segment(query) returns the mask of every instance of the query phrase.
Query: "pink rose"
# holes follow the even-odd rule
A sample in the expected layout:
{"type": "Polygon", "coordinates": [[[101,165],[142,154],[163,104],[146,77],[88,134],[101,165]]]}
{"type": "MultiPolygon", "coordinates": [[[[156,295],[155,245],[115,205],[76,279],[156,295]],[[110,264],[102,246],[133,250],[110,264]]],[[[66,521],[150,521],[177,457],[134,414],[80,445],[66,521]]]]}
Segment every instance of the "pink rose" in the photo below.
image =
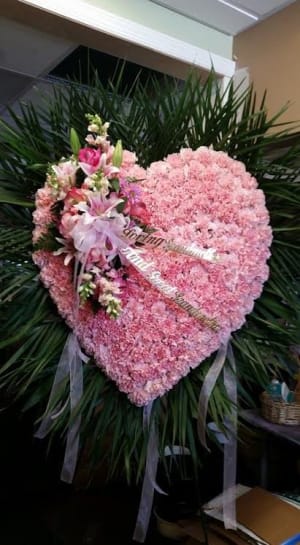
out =
{"type": "Polygon", "coordinates": [[[100,149],[96,149],[87,147],[80,149],[78,158],[79,160],[79,164],[81,168],[87,176],[89,176],[96,172],[99,169],[101,160],[101,153],[100,149]]]}

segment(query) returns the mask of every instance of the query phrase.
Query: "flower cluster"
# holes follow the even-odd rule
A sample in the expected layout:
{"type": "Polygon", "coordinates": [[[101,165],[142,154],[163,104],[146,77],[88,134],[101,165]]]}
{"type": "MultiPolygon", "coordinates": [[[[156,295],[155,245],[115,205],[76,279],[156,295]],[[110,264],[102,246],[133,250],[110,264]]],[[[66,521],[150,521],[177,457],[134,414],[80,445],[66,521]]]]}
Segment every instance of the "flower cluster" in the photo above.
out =
{"type": "MultiPolygon", "coordinates": [[[[97,171],[90,171],[78,197],[76,186],[64,201],[65,220],[60,228],[63,238],[69,243],[68,236],[72,231],[72,239],[79,257],[84,254],[86,240],[94,237],[93,250],[82,280],[82,292],[87,295],[95,289],[93,283],[99,286],[100,303],[114,313],[119,311],[115,301],[122,294],[123,311],[117,320],[111,320],[103,308],[94,311],[90,298],[75,314],[72,269],[64,266],[64,256],[41,250],[35,253],[34,259],[41,269],[41,278],[50,291],[60,313],[75,332],[83,348],[130,399],[134,404],[143,405],[167,392],[185,375],[216,350],[235,331],[245,323],[246,315],[252,311],[255,299],[259,297],[268,275],[267,262],[272,235],[263,192],[257,188],[257,182],[245,169],[244,165],[221,152],[202,147],[196,150],[185,149],[151,165],[146,172],[135,164],[134,155],[124,151],[118,174],[120,185],[118,191],[112,189],[115,173],[104,174],[105,168],[114,167],[112,160],[103,161],[103,176],[96,179],[92,177],[97,171]],[[136,218],[147,224],[146,210],[151,217],[151,225],[158,229],[158,236],[164,236],[180,244],[215,249],[219,257],[216,263],[157,248],[147,247],[144,254],[164,280],[179,290],[187,301],[218,322],[219,327],[217,331],[205,326],[161,293],[141,274],[131,266],[109,267],[116,255],[115,237],[119,236],[120,229],[136,218]],[[109,244],[103,244],[103,236],[108,241],[106,211],[110,219],[109,244]],[[100,190],[98,185],[106,177],[108,181],[108,189],[100,190]],[[127,198],[121,214],[116,201],[127,198]],[[131,179],[143,179],[138,188],[131,183],[131,179]],[[103,275],[103,262],[108,264],[107,274],[103,275]],[[99,279],[95,267],[100,268],[99,279]]],[[[39,231],[43,228],[42,217],[49,219],[51,212],[51,189],[49,184],[38,192],[36,217],[39,231]]],[[[92,147],[92,159],[85,163],[94,168],[102,159],[102,148],[92,147]]],[[[93,146],[97,139],[105,139],[102,133],[96,133],[88,144],[93,146]]],[[[80,164],[87,160],[86,151],[79,158],[80,164]]]]}
{"type": "Polygon", "coordinates": [[[142,200],[141,188],[134,182],[134,178],[126,178],[120,169],[123,161],[123,152],[120,140],[115,147],[109,142],[107,132],[109,123],[103,123],[98,115],[87,115],[89,123],[85,147],[81,149],[77,135],[73,129],[71,135],[71,143],[74,153],[68,160],[62,159],[59,163],[50,166],[45,187],[37,193],[37,209],[34,214],[36,226],[33,240],[38,241],[41,235],[53,234],[53,229],[49,230],[49,224],[54,225],[57,231],[55,239],[59,246],[53,255],[59,256],[63,254],[65,267],[73,261],[76,276],[75,281],[81,304],[91,299],[99,303],[106,311],[111,318],[118,318],[122,308],[121,293],[122,279],[125,274],[124,265],[120,251],[125,245],[123,233],[125,228],[134,228],[138,230],[148,222],[149,216],[142,200]],[[41,213],[45,202],[48,209],[46,215],[48,223],[46,225],[41,213]]]}

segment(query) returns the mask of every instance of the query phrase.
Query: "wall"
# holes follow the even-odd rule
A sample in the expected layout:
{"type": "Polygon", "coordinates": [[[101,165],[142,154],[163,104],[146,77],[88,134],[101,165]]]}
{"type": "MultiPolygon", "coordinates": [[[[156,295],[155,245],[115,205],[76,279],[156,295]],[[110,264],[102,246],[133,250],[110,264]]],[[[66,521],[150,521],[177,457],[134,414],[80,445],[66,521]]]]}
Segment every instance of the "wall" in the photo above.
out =
{"type": "Polygon", "coordinates": [[[72,51],[75,45],[69,41],[41,31],[15,21],[0,16],[0,67],[35,76],[42,74],[47,74],[51,68],[72,51]]]}
{"type": "Polygon", "coordinates": [[[31,86],[35,78],[46,74],[75,48],[75,44],[63,37],[59,37],[54,34],[47,33],[26,24],[3,17],[0,16],[0,77],[1,81],[0,92],[0,110],[6,105],[17,99],[25,90],[31,86]]]}
{"type": "Polygon", "coordinates": [[[235,37],[233,47],[234,54],[237,58],[237,68],[248,67],[250,78],[253,82],[260,98],[267,88],[267,103],[270,115],[277,113],[287,102],[291,102],[289,110],[283,114],[281,121],[300,121],[300,2],[298,1],[288,7],[248,30],[243,32],[235,37]]]}

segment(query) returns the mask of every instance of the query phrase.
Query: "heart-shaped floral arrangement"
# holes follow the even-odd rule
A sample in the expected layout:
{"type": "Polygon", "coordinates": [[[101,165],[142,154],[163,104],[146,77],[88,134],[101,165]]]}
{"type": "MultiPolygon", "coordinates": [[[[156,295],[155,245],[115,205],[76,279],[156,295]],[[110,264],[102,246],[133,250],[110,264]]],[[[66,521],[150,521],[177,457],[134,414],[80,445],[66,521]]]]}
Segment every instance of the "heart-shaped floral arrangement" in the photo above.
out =
{"type": "Polygon", "coordinates": [[[143,405],[166,392],[224,343],[233,331],[241,327],[268,277],[267,263],[272,236],[263,192],[257,188],[257,182],[245,169],[244,165],[224,153],[201,147],[194,151],[185,149],[151,165],[146,171],[136,164],[135,154],[123,150],[120,142],[113,148],[107,137],[108,124],[103,124],[99,116],[89,116],[87,145],[82,149],[75,131],[71,131],[73,155],[50,167],[45,185],[37,192],[34,216],[35,228],[33,238],[36,245],[34,260],[41,270],[41,279],[50,292],[59,312],[76,335],[82,347],[129,398],[135,405],[143,405]]]}

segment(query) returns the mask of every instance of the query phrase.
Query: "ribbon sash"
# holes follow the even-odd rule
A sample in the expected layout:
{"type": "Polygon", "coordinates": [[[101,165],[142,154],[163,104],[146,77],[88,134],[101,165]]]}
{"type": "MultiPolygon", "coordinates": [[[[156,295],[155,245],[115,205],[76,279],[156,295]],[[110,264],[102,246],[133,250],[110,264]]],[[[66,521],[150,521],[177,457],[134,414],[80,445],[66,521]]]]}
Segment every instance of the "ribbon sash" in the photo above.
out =
{"type": "Polygon", "coordinates": [[[156,484],[156,476],[159,457],[157,431],[155,427],[155,422],[151,418],[153,402],[151,402],[144,407],[143,414],[144,431],[149,434],[148,439],[146,462],[145,473],[143,483],[138,515],[133,536],[133,540],[142,543],[144,542],[146,537],[153,505],[154,490],[156,490],[162,494],[166,493],[156,484]]]}
{"type": "Polygon", "coordinates": [[[60,405],[55,407],[54,405],[58,394],[69,374],[69,360],[70,346],[72,342],[71,338],[73,334],[69,334],[68,336],[59,360],[56,371],[48,402],[44,416],[38,429],[35,433],[34,436],[39,439],[45,438],[48,434],[51,428],[54,419],[58,417],[63,412],[66,407],[66,404],[62,406],[60,405]]]}
{"type": "Polygon", "coordinates": [[[216,252],[213,248],[206,249],[200,248],[193,244],[187,245],[183,245],[175,242],[175,241],[166,239],[163,237],[157,236],[147,232],[137,233],[135,229],[125,228],[123,233],[129,241],[141,244],[147,246],[151,246],[157,248],[159,247],[167,251],[171,251],[211,262],[215,262],[219,259],[216,252]]]}
{"type": "Polygon", "coordinates": [[[206,438],[206,423],[209,399],[212,392],[215,386],[217,380],[224,366],[225,361],[227,353],[228,342],[221,344],[214,361],[208,371],[203,383],[199,398],[198,411],[198,423],[197,421],[198,434],[200,441],[205,448],[209,450],[207,445],[206,438]]]}
{"type": "MultiPolygon", "coordinates": [[[[70,393],[70,413],[71,421],[69,425],[64,459],[61,474],[61,480],[67,483],[72,483],[76,467],[78,457],[79,445],[79,434],[81,422],[81,417],[79,413],[75,418],[74,413],[81,399],[83,391],[82,353],[76,336],[72,333],[71,338],[69,360],[70,393]]],[[[88,359],[84,356],[86,362],[88,359]]]]}
{"type": "Polygon", "coordinates": [[[83,382],[82,361],[86,362],[88,359],[82,352],[77,339],[74,333],[69,333],[59,361],[46,410],[45,415],[35,435],[39,439],[45,438],[50,431],[53,421],[60,416],[67,406],[67,402],[63,407],[55,407],[53,406],[61,388],[68,377],[70,382],[70,391],[69,395],[70,405],[70,415],[71,421],[68,429],[66,447],[63,465],[61,473],[61,480],[68,483],[72,482],[74,475],[78,456],[79,444],[79,434],[81,419],[80,415],[74,416],[74,412],[79,403],[82,396],[83,388],[83,382]]]}
{"type": "Polygon", "coordinates": [[[237,395],[236,364],[231,344],[228,340],[218,351],[216,357],[205,378],[200,394],[198,412],[198,432],[199,438],[203,446],[208,449],[206,441],[206,419],[209,399],[218,378],[224,367],[224,384],[228,397],[232,404],[232,409],[230,414],[224,423],[226,427],[226,433],[222,434],[215,425],[209,426],[216,434],[216,436],[224,446],[223,492],[222,496],[223,512],[223,521],[226,529],[236,529],[236,503],[235,492],[236,478],[237,456],[237,395]],[[230,366],[223,367],[227,356],[230,366]]]}
{"type": "Polygon", "coordinates": [[[237,457],[237,390],[236,369],[236,365],[231,343],[228,343],[228,359],[231,367],[224,367],[224,383],[228,396],[232,403],[232,410],[226,426],[228,431],[227,434],[228,439],[225,443],[224,448],[224,460],[223,483],[223,515],[224,525],[226,529],[231,529],[236,530],[236,502],[235,491],[236,479],[237,457]]]}
{"type": "Polygon", "coordinates": [[[153,262],[148,262],[142,258],[139,252],[131,247],[121,248],[121,253],[143,276],[147,280],[166,297],[170,299],[179,306],[188,312],[192,316],[199,320],[204,325],[209,327],[214,330],[218,330],[218,325],[215,319],[206,316],[197,308],[184,299],[183,295],[177,288],[172,286],[162,279],[159,271],[153,270],[153,262]]]}

